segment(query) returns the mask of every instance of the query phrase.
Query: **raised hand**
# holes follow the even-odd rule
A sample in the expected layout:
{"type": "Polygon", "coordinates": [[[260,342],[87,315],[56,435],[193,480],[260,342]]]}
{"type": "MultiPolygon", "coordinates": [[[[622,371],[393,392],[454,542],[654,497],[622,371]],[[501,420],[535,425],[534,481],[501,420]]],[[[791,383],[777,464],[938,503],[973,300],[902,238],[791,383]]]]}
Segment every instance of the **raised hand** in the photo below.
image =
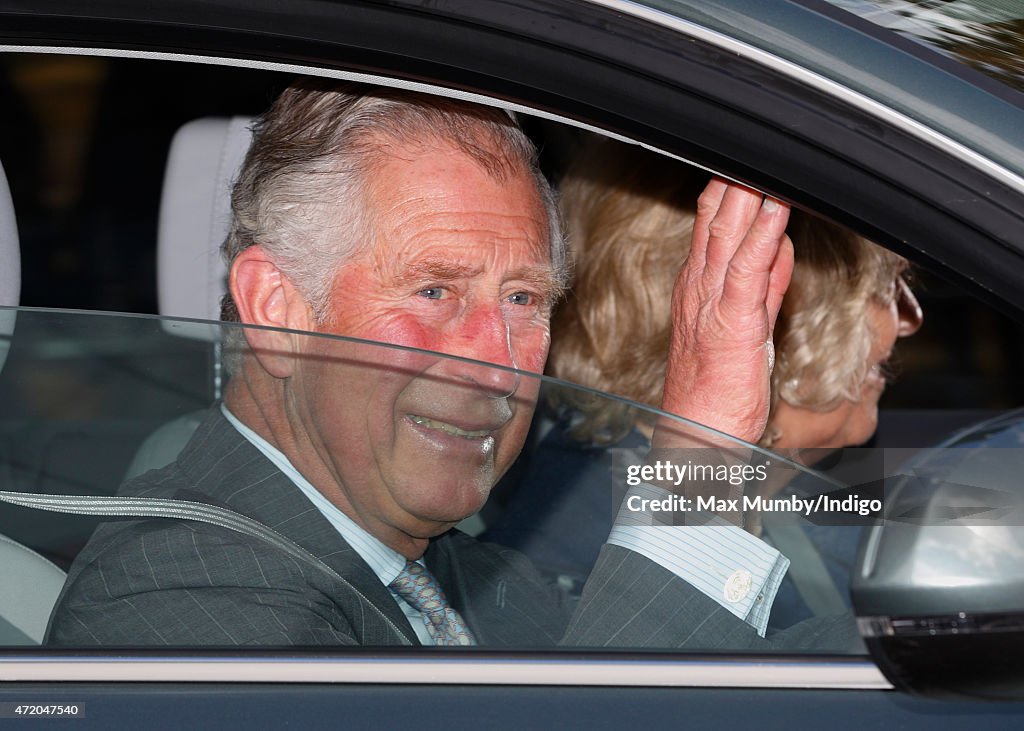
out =
{"type": "Polygon", "coordinates": [[[789,214],[789,206],[742,186],[714,179],[700,196],[689,257],[679,273],[672,298],[673,327],[662,409],[749,442],[757,442],[766,426],[770,403],[770,373],[775,355],[771,339],[779,309],[793,271],[793,246],[785,232],[789,214]]]}

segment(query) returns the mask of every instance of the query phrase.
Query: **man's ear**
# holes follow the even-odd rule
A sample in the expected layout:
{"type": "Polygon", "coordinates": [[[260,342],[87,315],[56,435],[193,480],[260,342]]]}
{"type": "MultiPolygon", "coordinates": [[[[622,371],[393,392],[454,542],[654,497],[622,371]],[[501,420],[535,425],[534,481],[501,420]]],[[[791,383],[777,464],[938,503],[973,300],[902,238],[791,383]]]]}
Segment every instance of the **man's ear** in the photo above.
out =
{"type": "MultiPolygon", "coordinates": [[[[252,325],[295,330],[310,330],[313,324],[312,312],[292,282],[259,245],[253,245],[240,252],[232,263],[229,280],[230,290],[242,323],[252,325]]],[[[294,334],[245,327],[244,333],[252,352],[265,370],[274,377],[285,378],[291,375],[296,342],[294,334]]]]}

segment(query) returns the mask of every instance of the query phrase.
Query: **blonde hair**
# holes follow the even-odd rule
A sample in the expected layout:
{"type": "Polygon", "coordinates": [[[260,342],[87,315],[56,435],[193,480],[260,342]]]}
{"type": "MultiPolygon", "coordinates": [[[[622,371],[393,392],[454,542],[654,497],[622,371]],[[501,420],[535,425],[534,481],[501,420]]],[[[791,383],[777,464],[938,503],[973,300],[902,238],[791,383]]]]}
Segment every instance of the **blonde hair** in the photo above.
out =
{"type": "Polygon", "coordinates": [[[792,282],[783,303],[775,334],[777,358],[773,382],[773,398],[780,398],[791,405],[818,411],[830,411],[843,400],[857,401],[869,367],[868,359],[874,335],[866,310],[870,304],[888,305],[896,297],[895,280],[908,266],[905,259],[847,230],[800,212],[793,212],[788,232],[794,243],[796,262],[792,282]]]}
{"type": "MultiPolygon", "coordinates": [[[[688,255],[697,199],[708,176],[654,153],[601,139],[587,144],[562,181],[561,206],[576,274],[572,290],[553,318],[549,374],[654,407],[660,404],[671,332],[670,300],[677,273],[688,255]]],[[[866,312],[870,302],[888,303],[895,294],[895,279],[906,266],[906,260],[842,228],[794,210],[788,231],[795,245],[795,270],[776,328],[776,365],[772,378],[772,413],[779,397],[794,406],[825,412],[834,408],[844,399],[857,400],[867,371],[872,335],[866,312]]],[[[569,407],[582,414],[572,425],[572,437],[587,443],[608,444],[623,438],[641,417],[634,407],[583,392],[560,392],[556,406],[569,407]]],[[[772,442],[771,417],[764,442],[772,442]]]]}

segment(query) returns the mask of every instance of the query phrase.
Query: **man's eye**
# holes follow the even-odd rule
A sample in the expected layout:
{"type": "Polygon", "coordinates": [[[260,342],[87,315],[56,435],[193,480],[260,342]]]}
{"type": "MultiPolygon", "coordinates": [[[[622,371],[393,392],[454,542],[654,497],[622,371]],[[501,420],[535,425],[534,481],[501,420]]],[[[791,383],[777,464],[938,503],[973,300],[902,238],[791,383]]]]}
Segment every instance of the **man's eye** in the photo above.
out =
{"type": "Polygon", "coordinates": [[[532,296],[528,293],[522,292],[518,292],[509,296],[508,300],[511,304],[518,305],[528,305],[532,304],[533,300],[532,296]]]}
{"type": "Polygon", "coordinates": [[[443,298],[444,290],[440,287],[431,287],[419,291],[419,295],[428,299],[438,300],[443,298]]]}

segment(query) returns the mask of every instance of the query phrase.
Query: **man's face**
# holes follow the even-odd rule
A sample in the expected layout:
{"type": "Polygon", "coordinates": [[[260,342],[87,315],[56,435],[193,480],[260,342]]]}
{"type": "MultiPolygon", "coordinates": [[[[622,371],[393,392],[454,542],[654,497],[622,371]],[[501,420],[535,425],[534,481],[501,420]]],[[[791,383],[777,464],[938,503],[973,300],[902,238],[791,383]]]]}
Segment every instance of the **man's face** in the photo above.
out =
{"type": "MultiPolygon", "coordinates": [[[[549,344],[549,314],[555,278],[550,265],[547,218],[532,180],[522,173],[502,182],[495,179],[465,154],[447,146],[424,149],[400,146],[370,174],[368,200],[375,239],[344,263],[332,286],[329,309],[319,331],[436,351],[533,372],[542,372],[549,344]]],[[[509,372],[423,354],[309,338],[307,348],[312,351],[292,380],[314,447],[340,489],[326,496],[386,544],[392,536],[429,537],[480,509],[491,488],[519,454],[533,413],[539,382],[509,372]]]]}

